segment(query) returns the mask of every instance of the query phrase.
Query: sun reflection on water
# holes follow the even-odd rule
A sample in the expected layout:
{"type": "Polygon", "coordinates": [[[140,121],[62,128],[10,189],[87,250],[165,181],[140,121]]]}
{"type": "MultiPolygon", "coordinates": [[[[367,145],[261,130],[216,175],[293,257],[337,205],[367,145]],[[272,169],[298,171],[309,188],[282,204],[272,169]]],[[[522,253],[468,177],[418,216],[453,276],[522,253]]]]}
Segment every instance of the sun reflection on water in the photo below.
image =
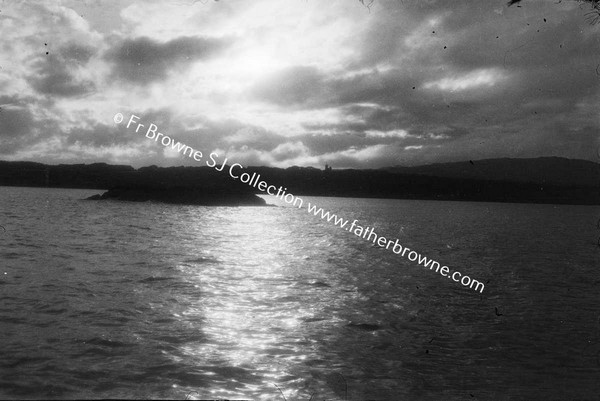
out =
{"type": "MultiPolygon", "coordinates": [[[[186,345],[180,350],[188,356],[195,358],[209,370],[214,366],[226,365],[234,369],[232,377],[240,376],[238,369],[243,369],[254,382],[248,380],[243,383],[230,380],[223,384],[224,388],[211,392],[211,396],[234,396],[263,395],[266,389],[272,389],[271,397],[277,393],[276,384],[286,387],[286,383],[302,380],[289,371],[288,366],[306,359],[303,349],[310,345],[310,341],[302,339],[303,323],[314,317],[315,309],[302,302],[302,289],[298,287],[296,278],[303,275],[302,269],[306,263],[304,252],[294,241],[294,234],[278,215],[277,209],[273,208],[271,213],[257,213],[255,208],[227,208],[212,220],[218,224],[209,224],[205,221],[189,222],[192,227],[202,224],[203,244],[211,234],[207,227],[221,232],[218,246],[203,250],[203,257],[210,262],[186,267],[190,280],[196,281],[201,293],[196,305],[191,306],[184,314],[201,314],[206,323],[201,326],[208,342],[201,345],[186,345]],[[224,241],[222,233],[230,233],[224,241]]],[[[285,395],[293,397],[292,390],[288,389],[285,395]]]]}

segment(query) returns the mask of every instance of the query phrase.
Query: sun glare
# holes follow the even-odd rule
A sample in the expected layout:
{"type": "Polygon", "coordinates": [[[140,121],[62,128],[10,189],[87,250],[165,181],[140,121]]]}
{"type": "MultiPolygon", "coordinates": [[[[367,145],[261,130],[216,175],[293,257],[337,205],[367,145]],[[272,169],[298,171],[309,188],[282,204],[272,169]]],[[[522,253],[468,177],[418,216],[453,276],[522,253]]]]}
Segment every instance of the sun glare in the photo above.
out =
{"type": "Polygon", "coordinates": [[[273,52],[266,48],[262,48],[257,46],[245,50],[215,65],[216,69],[215,73],[224,81],[244,87],[266,78],[270,74],[286,66],[273,52]]]}

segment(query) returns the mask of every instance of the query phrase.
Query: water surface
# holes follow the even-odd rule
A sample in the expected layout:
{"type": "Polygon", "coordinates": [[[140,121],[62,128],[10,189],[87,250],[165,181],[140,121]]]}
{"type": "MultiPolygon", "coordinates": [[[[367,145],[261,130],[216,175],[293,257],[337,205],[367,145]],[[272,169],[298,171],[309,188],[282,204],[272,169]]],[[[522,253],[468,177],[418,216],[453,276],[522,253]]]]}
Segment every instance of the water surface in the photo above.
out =
{"type": "Polygon", "coordinates": [[[305,212],[291,207],[204,207],[141,203],[80,201],[98,191],[0,187],[0,253],[0,398],[227,398],[282,399],[280,391],[289,399],[551,399],[596,398],[600,390],[600,309],[598,305],[600,250],[596,247],[598,207],[576,206],[301,197],[343,217],[374,228],[378,232],[487,284],[481,295],[305,212]]]}

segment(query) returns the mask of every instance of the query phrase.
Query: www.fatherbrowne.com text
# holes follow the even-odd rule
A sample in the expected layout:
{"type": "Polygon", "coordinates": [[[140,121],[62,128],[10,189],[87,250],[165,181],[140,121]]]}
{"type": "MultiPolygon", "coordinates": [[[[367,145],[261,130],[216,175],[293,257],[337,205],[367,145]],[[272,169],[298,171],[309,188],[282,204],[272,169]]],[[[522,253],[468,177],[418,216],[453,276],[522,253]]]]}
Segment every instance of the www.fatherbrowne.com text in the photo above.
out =
{"type": "Polygon", "coordinates": [[[391,248],[394,253],[408,258],[411,262],[415,262],[429,269],[439,273],[443,276],[456,282],[460,282],[464,286],[483,292],[484,287],[483,283],[462,274],[458,271],[451,271],[449,267],[440,265],[437,261],[430,259],[407,247],[403,247],[398,241],[398,239],[388,239],[375,233],[374,228],[368,227],[365,228],[357,224],[358,220],[353,220],[348,228],[349,220],[343,219],[308,202],[307,211],[344,229],[351,232],[357,236],[372,242],[383,248],[387,249],[391,248]]]}
{"type": "MultiPolygon", "coordinates": [[[[432,259],[427,258],[416,251],[401,245],[397,239],[388,239],[375,233],[374,228],[358,225],[358,220],[353,220],[348,227],[349,221],[307,202],[307,212],[350,232],[357,236],[372,242],[380,247],[387,249],[391,248],[392,252],[438,273],[445,277],[481,293],[485,290],[483,283],[459,272],[450,270],[449,266],[444,266],[432,259]]],[[[290,193],[286,192],[287,188],[271,185],[260,179],[260,174],[244,172],[244,167],[238,163],[229,164],[228,173],[231,178],[253,187],[260,191],[276,197],[295,207],[303,209],[304,202],[301,198],[290,193]]],[[[199,162],[203,160],[203,153],[172,138],[158,131],[158,127],[151,123],[147,127],[139,122],[140,117],[132,114],[129,119],[126,128],[135,127],[135,132],[139,132],[142,127],[147,129],[141,131],[147,138],[152,140],[172,149],[199,162]]],[[[219,156],[216,152],[211,152],[206,161],[206,165],[220,172],[226,168],[228,159],[224,159],[222,163],[218,162],[219,156]]],[[[120,124],[124,119],[122,113],[116,113],[113,119],[115,123],[120,124]]]]}

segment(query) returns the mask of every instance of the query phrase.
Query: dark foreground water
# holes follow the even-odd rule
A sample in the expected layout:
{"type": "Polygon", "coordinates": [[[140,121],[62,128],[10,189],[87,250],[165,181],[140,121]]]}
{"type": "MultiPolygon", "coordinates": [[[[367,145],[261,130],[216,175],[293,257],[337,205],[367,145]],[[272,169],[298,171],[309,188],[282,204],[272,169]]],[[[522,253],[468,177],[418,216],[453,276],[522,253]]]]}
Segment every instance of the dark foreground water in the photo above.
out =
{"type": "Polygon", "coordinates": [[[600,251],[597,247],[599,207],[422,201],[304,198],[343,217],[374,227],[378,234],[399,240],[405,245],[487,284],[482,295],[302,211],[290,208],[214,208],[79,200],[98,191],[0,187],[0,244],[0,398],[231,398],[292,399],[434,399],[597,399],[600,392],[600,251]]]}

